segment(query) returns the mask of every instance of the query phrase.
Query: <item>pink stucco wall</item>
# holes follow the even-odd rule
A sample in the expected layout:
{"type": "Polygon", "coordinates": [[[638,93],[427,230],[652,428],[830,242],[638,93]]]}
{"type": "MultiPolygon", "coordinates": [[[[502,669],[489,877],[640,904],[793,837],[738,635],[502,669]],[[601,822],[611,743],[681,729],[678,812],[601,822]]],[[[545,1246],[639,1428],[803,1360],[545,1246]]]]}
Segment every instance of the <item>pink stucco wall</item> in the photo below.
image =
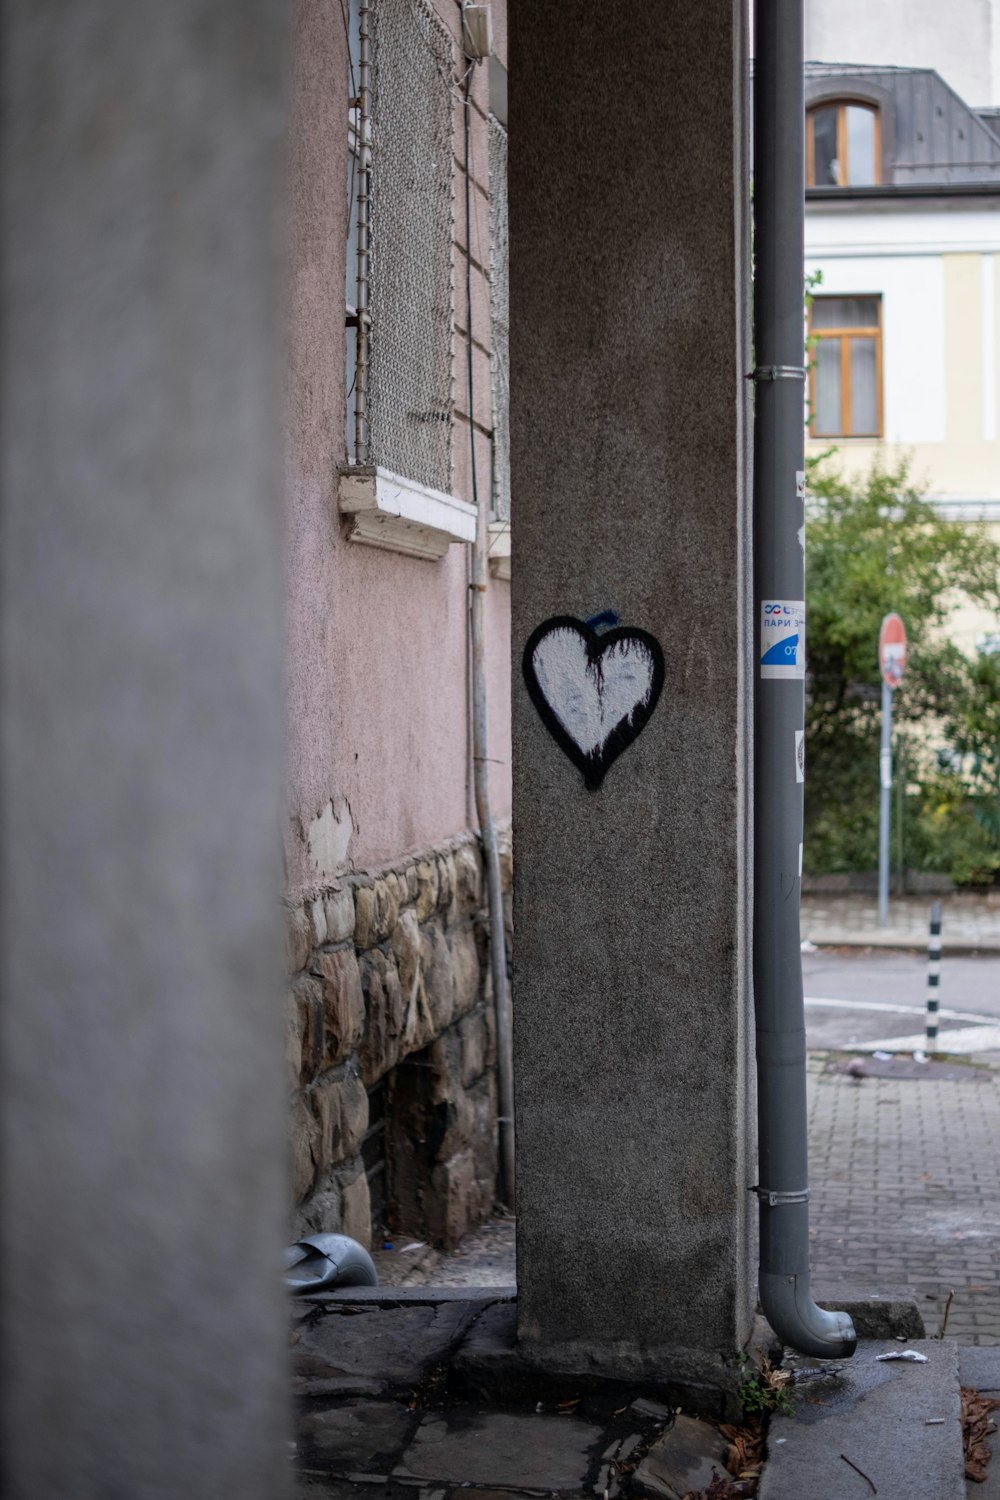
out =
{"type": "MultiPolygon", "coordinates": [[[[348,542],[337,512],[337,469],[344,460],[344,306],[346,211],[346,44],[340,7],[325,0],[298,0],[290,174],[288,409],[286,460],[287,672],[287,772],[290,811],[285,843],[289,897],[295,901],[333,879],[341,869],[376,865],[441,842],[475,825],[471,806],[466,547],[456,545],[437,563],[348,542]]],[[[510,812],[509,586],[491,579],[487,603],[491,794],[497,819],[510,812]]],[[[457,492],[468,488],[468,462],[459,463],[459,446],[468,446],[468,424],[455,422],[457,492]]],[[[442,12],[453,26],[458,9],[442,2],[442,12]]],[[[488,487],[488,469],[477,468],[481,493],[488,487]]]]}

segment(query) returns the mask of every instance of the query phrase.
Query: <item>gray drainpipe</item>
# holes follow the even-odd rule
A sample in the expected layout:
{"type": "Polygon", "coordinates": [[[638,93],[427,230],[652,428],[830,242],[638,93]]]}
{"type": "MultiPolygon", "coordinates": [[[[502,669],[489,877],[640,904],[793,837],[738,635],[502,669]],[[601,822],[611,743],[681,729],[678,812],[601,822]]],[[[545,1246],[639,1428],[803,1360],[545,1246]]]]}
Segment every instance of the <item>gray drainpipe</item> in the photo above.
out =
{"type": "Polygon", "coordinates": [[[760,1239],[760,1299],[766,1319],[783,1342],[806,1354],[830,1358],[850,1357],[858,1342],[848,1314],[820,1310],[810,1292],[805,1034],[799,922],[804,788],[797,768],[804,724],[804,679],[795,663],[765,677],[761,664],[764,605],[804,601],[803,492],[804,101],[802,0],[757,0],[754,141],[755,288],[754,571],[755,657],[754,810],[754,982],[758,1084],[760,1239]]]}

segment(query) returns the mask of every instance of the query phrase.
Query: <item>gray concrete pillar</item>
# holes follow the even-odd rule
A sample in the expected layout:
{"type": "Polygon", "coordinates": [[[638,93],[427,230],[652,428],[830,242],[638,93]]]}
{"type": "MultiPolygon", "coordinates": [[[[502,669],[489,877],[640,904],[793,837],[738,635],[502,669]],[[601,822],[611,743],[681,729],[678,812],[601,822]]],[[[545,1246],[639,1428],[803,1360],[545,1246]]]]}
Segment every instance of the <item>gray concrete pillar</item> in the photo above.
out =
{"type": "Polygon", "coordinates": [[[748,1331],[751,1302],[751,1024],[747,988],[748,382],[744,20],[739,0],[652,4],[523,1],[511,13],[510,192],[516,910],[515,914],[519,1324],[521,1339],[556,1358],[714,1381],[748,1331]],[[522,654],[531,635],[551,617],[586,619],[606,611],[652,635],[663,651],[664,685],[647,722],[591,790],[566,745],[598,742],[641,701],[621,744],[650,708],[649,643],[626,639],[614,649],[562,627],[535,656],[534,702],[522,677],[522,654]]]}
{"type": "Polygon", "coordinates": [[[285,1205],[278,918],[280,883],[280,255],[285,7],[281,0],[8,1],[3,10],[3,216],[2,752],[2,1287],[2,1491],[13,1500],[219,1500],[274,1500],[285,1488],[285,1320],[279,1274],[285,1205]]]}

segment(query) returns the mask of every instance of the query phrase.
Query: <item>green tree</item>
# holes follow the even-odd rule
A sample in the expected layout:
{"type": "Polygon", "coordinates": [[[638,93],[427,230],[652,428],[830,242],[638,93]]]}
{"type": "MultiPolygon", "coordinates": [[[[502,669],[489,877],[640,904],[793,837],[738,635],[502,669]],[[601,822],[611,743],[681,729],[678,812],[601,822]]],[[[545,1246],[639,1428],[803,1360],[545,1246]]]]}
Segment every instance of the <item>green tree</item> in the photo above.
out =
{"type": "Polygon", "coordinates": [[[809,679],[807,683],[806,744],[809,772],[806,785],[806,868],[812,872],[869,869],[877,865],[878,781],[880,690],[877,645],[881,619],[892,609],[903,617],[910,642],[906,679],[894,695],[894,720],[902,736],[930,718],[953,729],[962,718],[972,692],[969,661],[944,635],[945,622],[963,596],[997,610],[1000,605],[1000,550],[981,526],[943,520],[910,479],[906,462],[887,464],[877,460],[863,480],[847,479],[826,457],[810,466],[806,560],[809,679]]]}
{"type": "Polygon", "coordinates": [[[943,825],[956,847],[951,864],[957,879],[981,882],[993,879],[1000,866],[1000,654],[982,650],[968,668],[965,689],[950,707],[943,728],[949,747],[937,776],[925,787],[925,815],[943,825]]]}
{"type": "Polygon", "coordinates": [[[945,734],[951,746],[963,762],[962,771],[971,794],[983,803],[986,824],[1000,842],[1000,653],[990,650],[980,652],[968,669],[966,693],[952,706],[945,723],[945,734]]]}

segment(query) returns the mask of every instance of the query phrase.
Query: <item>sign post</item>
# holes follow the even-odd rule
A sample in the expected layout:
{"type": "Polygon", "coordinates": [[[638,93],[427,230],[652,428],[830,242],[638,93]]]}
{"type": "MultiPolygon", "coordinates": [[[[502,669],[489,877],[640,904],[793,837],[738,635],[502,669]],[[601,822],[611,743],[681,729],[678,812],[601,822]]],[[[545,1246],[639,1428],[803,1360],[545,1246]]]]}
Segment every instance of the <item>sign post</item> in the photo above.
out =
{"type": "Polygon", "coordinates": [[[880,802],[878,900],[878,926],[888,926],[892,769],[891,746],[892,714],[892,693],[901,681],[905,670],[907,641],[903,621],[897,613],[889,613],[883,618],[879,639],[879,663],[882,680],[882,727],[880,757],[880,802]]]}

